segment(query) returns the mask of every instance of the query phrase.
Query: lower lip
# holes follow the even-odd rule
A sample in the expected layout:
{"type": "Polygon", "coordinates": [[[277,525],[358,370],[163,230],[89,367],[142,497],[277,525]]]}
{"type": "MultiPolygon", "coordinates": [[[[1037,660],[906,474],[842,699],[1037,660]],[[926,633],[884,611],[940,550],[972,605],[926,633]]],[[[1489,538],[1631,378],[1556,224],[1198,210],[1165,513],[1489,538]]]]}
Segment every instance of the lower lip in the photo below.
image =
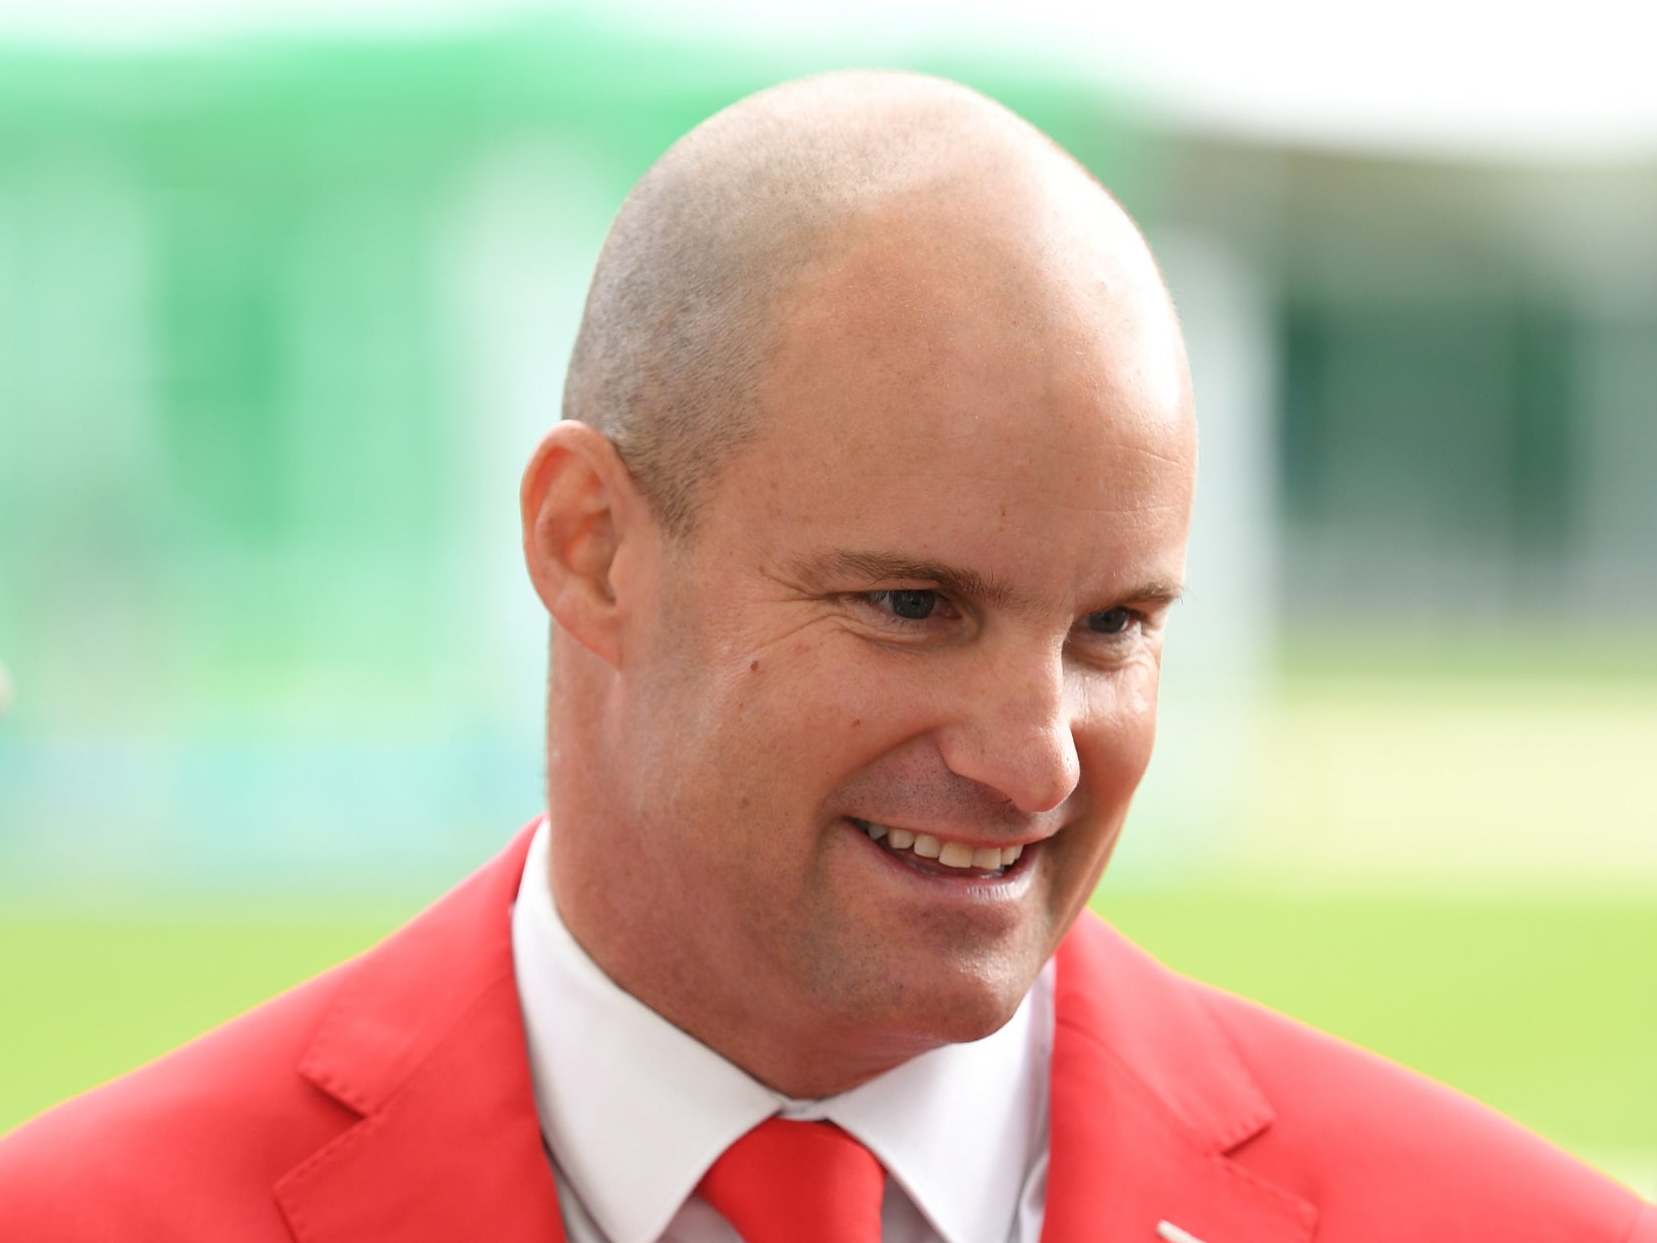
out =
{"type": "Polygon", "coordinates": [[[845,827],[859,839],[864,847],[882,860],[891,872],[913,883],[923,885],[934,896],[954,895],[964,900],[983,901],[1014,901],[1028,890],[1032,882],[1034,857],[1039,853],[1040,842],[1026,845],[1018,860],[997,875],[971,873],[963,869],[959,875],[940,874],[920,867],[906,859],[905,855],[888,849],[876,842],[855,822],[845,819],[845,827]]]}

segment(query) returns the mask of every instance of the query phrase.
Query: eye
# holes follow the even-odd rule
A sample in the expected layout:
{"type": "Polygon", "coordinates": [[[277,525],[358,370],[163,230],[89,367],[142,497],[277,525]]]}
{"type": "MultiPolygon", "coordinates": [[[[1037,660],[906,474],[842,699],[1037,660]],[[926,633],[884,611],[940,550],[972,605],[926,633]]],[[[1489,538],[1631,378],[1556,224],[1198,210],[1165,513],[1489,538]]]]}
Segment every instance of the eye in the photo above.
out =
{"type": "Polygon", "coordinates": [[[914,621],[925,620],[932,615],[938,603],[938,592],[927,589],[900,589],[871,592],[868,597],[871,603],[888,610],[894,617],[914,621]]]}
{"type": "Polygon", "coordinates": [[[1108,636],[1114,636],[1126,633],[1134,623],[1136,616],[1132,610],[1122,607],[1088,613],[1085,624],[1091,632],[1108,636]]]}

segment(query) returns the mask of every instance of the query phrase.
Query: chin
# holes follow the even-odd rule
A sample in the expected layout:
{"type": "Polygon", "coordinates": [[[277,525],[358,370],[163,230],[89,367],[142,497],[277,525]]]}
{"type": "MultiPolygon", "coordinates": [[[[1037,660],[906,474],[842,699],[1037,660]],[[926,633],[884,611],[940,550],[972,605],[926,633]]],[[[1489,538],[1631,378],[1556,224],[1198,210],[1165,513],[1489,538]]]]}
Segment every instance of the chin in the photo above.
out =
{"type": "Polygon", "coordinates": [[[1009,1022],[1031,987],[1042,965],[1039,961],[1025,970],[1008,963],[960,974],[940,988],[938,979],[929,980],[929,987],[903,987],[904,1011],[900,1022],[928,1047],[972,1042],[989,1037],[1009,1022]]]}
{"type": "Polygon", "coordinates": [[[940,1031],[938,1043],[971,1043],[991,1036],[1011,1020],[1023,998],[1022,993],[1012,999],[997,999],[968,1008],[964,1007],[951,1016],[951,1021],[940,1031]]]}
{"type": "Polygon", "coordinates": [[[962,936],[910,937],[904,952],[897,952],[892,938],[865,940],[854,950],[822,953],[820,940],[812,946],[819,951],[792,964],[792,979],[810,981],[806,992],[814,1016],[806,1026],[840,1048],[860,1046],[881,1059],[910,1057],[943,1045],[975,1042],[995,1033],[1010,1021],[1046,963],[1049,947],[1039,928],[1022,928],[1008,936],[966,945],[962,936]]]}

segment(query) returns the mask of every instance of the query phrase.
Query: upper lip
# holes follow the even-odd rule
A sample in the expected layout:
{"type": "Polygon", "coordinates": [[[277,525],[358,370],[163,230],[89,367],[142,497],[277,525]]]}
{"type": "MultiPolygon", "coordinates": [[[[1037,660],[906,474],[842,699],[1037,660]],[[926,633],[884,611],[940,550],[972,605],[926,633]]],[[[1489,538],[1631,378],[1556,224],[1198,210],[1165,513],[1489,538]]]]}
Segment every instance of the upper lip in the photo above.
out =
{"type": "Polygon", "coordinates": [[[1014,846],[1029,846],[1048,839],[1057,832],[1057,828],[1045,832],[1032,831],[1019,835],[996,834],[992,837],[976,831],[964,831],[951,827],[918,826],[908,821],[890,821],[871,816],[849,816],[848,818],[865,825],[872,824],[889,829],[902,829],[919,835],[927,834],[941,841],[958,843],[976,848],[1004,848],[1014,846]]]}

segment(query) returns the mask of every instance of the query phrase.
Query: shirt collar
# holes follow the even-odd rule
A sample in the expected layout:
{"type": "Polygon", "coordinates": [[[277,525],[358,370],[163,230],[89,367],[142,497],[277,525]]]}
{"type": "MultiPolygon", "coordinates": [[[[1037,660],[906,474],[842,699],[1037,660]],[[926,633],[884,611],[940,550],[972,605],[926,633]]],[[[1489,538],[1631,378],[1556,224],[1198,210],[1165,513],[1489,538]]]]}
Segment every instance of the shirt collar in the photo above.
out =
{"type": "Polygon", "coordinates": [[[512,918],[513,961],[524,1014],[537,1108],[548,1146],[565,1179],[611,1243],[654,1243],[712,1163],[736,1139],[769,1116],[832,1120],[868,1146],[948,1243],[1004,1243],[1026,1176],[1045,1147],[1047,1067],[1052,1038],[1051,963],[1008,1024],[983,1041],[942,1047],[909,1061],[845,1094],[817,1101],[796,1101],[774,1092],[652,1011],[605,976],[564,927],[552,898],[549,872],[550,830],[543,820],[531,845],[512,918]]]}

